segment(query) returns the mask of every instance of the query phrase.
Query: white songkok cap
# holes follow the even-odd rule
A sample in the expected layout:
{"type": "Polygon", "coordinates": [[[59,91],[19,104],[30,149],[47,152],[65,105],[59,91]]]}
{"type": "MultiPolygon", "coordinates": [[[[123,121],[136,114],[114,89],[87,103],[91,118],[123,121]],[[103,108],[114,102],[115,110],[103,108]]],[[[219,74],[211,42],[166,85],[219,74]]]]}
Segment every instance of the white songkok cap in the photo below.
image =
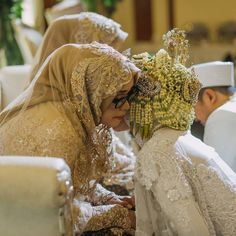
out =
{"type": "Polygon", "coordinates": [[[214,61],[215,62],[211,62],[199,64],[192,66],[198,78],[201,83],[203,88],[205,87],[226,86],[234,86],[234,66],[232,62],[228,62],[214,61]]]}

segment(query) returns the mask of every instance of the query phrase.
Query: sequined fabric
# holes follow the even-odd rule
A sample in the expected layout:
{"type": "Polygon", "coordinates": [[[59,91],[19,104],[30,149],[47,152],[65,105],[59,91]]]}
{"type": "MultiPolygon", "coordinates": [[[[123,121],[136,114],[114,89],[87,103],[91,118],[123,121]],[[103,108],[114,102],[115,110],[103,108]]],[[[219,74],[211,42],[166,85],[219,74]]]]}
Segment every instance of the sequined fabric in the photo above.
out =
{"type": "MultiPolygon", "coordinates": [[[[71,170],[75,195],[75,199],[79,199],[84,194],[91,194],[97,198],[93,200],[93,204],[103,204],[107,200],[106,192],[102,190],[100,195],[93,192],[96,190],[96,181],[102,177],[107,171],[109,167],[109,163],[107,149],[107,145],[109,141],[106,137],[108,131],[101,129],[97,129],[101,115],[100,107],[102,100],[110,96],[114,96],[121,89],[123,85],[130,82],[135,75],[138,69],[123,56],[109,46],[96,43],[88,45],[67,45],[62,47],[57,50],[49,57],[27,89],[4,111],[0,115],[0,155],[7,155],[43,156],[60,157],[65,159],[71,170]],[[90,183],[92,179],[94,183],[91,187],[90,183]],[[109,87],[103,86],[107,84],[111,85],[109,87]]],[[[92,206],[87,208],[76,204],[77,213],[81,213],[81,218],[74,216],[74,225],[83,224],[79,229],[83,229],[90,218],[95,216],[97,212],[92,206]]],[[[122,207],[119,211],[115,210],[116,214],[116,220],[118,221],[125,216],[126,209],[122,207]]],[[[107,217],[107,210],[112,214],[113,210],[108,207],[104,205],[101,209],[100,215],[107,217]]],[[[98,230],[104,226],[100,225],[98,230]]],[[[127,218],[125,222],[130,222],[127,218]]]]}
{"type": "Polygon", "coordinates": [[[192,136],[181,131],[177,131],[165,128],[156,131],[151,139],[145,143],[138,156],[135,175],[136,179],[135,187],[137,222],[137,229],[136,234],[141,236],[146,235],[225,235],[234,235],[236,228],[235,216],[236,212],[236,176],[220,158],[214,150],[192,136]]]}
{"type": "MultiPolygon", "coordinates": [[[[38,49],[31,74],[31,80],[34,78],[39,68],[50,54],[62,45],[69,43],[78,43],[83,44],[90,43],[94,41],[110,45],[117,50],[126,38],[128,34],[121,30],[121,26],[113,20],[92,12],[83,12],[78,14],[68,15],[58,18],[50,24],[43,38],[40,48],[38,49]]],[[[116,179],[109,181],[109,186],[113,182],[119,186],[124,184],[124,180],[131,178],[123,175],[122,169],[121,172],[118,178],[117,176],[117,172],[111,171],[116,175],[116,179]]],[[[78,82],[78,74],[75,70],[73,74],[72,84],[74,93],[81,93],[81,89],[78,82]]],[[[94,93],[98,84],[94,83],[93,87],[87,95],[93,97],[94,101],[99,98],[100,94],[94,93]]],[[[94,80],[96,83],[96,74],[95,72],[100,66],[101,72],[105,70],[98,63],[98,68],[92,71],[90,81],[90,85],[94,80]]],[[[76,111],[75,105],[71,103],[70,99],[65,99],[64,102],[65,106],[73,107],[76,111]]],[[[79,68],[80,72],[88,70],[85,62],[80,64],[79,68]]],[[[117,166],[125,160],[117,158],[117,166]]],[[[108,81],[104,86],[111,88],[111,83],[108,81]]],[[[100,114],[95,113],[99,112],[99,107],[92,111],[99,116],[100,114]]],[[[127,154],[122,154],[129,157],[128,151],[127,154]]],[[[95,101],[93,105],[97,105],[95,101]]],[[[128,170],[128,175],[131,175],[128,170]]],[[[90,119],[86,122],[89,123],[90,119]]],[[[118,74],[114,76],[120,76],[118,74]]],[[[81,79],[81,85],[83,83],[81,79]]],[[[86,84],[82,85],[86,87],[86,84]]],[[[117,144],[120,141],[116,141],[117,144]]],[[[127,151],[127,148],[123,149],[127,151]]],[[[102,63],[107,66],[106,64],[102,63]]]]}
{"type": "Polygon", "coordinates": [[[103,179],[102,184],[104,186],[111,191],[123,196],[132,195],[134,190],[134,169],[136,158],[133,152],[129,146],[124,145],[120,140],[115,134],[116,133],[112,132],[112,145],[113,151],[110,156],[111,164],[112,162],[112,167],[110,171],[108,173],[103,179]]]}

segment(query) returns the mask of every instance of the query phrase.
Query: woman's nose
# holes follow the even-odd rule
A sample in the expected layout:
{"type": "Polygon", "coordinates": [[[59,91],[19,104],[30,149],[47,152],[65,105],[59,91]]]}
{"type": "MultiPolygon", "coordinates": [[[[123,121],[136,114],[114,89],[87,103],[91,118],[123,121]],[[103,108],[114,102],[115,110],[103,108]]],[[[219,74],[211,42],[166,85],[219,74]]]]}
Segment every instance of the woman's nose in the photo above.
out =
{"type": "Polygon", "coordinates": [[[128,111],[130,108],[129,102],[127,101],[119,108],[122,110],[128,111]]]}

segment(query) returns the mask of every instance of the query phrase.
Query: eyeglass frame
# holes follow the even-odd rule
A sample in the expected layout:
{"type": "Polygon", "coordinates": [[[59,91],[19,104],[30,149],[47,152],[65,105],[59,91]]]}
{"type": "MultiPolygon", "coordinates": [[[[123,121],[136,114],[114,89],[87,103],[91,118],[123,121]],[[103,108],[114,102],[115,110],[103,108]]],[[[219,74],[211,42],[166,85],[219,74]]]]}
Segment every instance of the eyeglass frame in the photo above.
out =
{"type": "Polygon", "coordinates": [[[113,104],[115,104],[115,108],[118,109],[122,107],[126,102],[127,101],[128,103],[132,103],[130,102],[132,101],[139,91],[138,85],[137,87],[135,84],[135,87],[134,85],[128,93],[127,96],[120,98],[114,98],[112,101],[113,104]]]}

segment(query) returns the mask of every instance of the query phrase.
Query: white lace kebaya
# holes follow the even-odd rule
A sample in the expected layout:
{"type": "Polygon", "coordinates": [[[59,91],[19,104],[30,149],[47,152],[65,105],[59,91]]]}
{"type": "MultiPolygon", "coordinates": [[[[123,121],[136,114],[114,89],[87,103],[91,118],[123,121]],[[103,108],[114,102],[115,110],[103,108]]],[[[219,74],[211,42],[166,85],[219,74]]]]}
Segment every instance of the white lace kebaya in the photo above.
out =
{"type": "Polygon", "coordinates": [[[236,234],[236,175],[222,160],[215,151],[214,149],[206,145],[189,133],[168,128],[163,128],[154,132],[151,139],[144,144],[138,155],[135,175],[136,179],[135,186],[136,208],[136,225],[137,235],[183,235],[225,235],[232,236],[236,234]]]}

